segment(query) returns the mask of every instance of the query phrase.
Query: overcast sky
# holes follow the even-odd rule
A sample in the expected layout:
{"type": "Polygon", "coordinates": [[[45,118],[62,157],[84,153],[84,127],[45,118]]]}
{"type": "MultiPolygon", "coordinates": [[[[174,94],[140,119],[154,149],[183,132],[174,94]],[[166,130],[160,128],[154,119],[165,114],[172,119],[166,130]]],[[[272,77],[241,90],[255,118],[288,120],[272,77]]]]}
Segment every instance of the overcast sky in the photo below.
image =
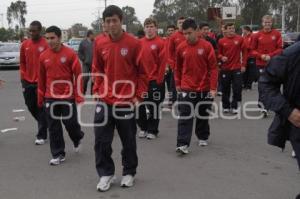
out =
{"type": "MultiPolygon", "coordinates": [[[[90,27],[91,22],[95,20],[99,13],[98,11],[100,7],[101,13],[103,12],[104,6],[104,0],[25,0],[27,4],[27,9],[28,13],[26,16],[26,27],[32,20],[38,20],[42,22],[43,26],[57,25],[61,28],[68,28],[75,23],[82,23],[86,26],[90,27]]],[[[107,0],[108,4],[113,4],[117,5],[121,7],[128,5],[135,8],[138,17],[141,22],[151,14],[153,9],[154,0],[107,0]]],[[[0,0],[0,28],[2,25],[2,19],[1,14],[3,14],[3,18],[4,26],[7,27],[6,11],[11,2],[17,1],[5,0],[0,0]]]]}

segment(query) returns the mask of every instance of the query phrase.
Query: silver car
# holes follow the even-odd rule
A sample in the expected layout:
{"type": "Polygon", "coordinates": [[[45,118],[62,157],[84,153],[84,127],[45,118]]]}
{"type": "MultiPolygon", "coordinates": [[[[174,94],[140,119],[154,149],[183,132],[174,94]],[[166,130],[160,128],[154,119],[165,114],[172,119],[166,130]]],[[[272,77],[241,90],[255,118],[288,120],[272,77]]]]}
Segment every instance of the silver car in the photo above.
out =
{"type": "Polygon", "coordinates": [[[20,62],[20,44],[16,43],[0,43],[0,68],[19,68],[20,62]]]}

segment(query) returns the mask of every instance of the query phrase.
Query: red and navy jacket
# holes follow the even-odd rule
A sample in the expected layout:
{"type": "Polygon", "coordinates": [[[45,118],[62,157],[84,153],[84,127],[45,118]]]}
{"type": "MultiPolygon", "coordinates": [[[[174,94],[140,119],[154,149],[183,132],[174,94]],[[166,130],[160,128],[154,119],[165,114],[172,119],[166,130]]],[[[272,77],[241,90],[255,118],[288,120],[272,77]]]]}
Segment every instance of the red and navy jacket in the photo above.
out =
{"type": "Polygon", "coordinates": [[[82,80],[81,76],[82,72],[81,65],[77,55],[73,50],[63,45],[62,45],[60,51],[56,52],[48,48],[44,53],[41,54],[40,59],[39,75],[38,84],[38,105],[40,108],[46,99],[69,100],[75,99],[76,103],[80,103],[84,101],[82,94],[83,93],[82,80]]]}
{"type": "Polygon", "coordinates": [[[247,62],[247,49],[244,43],[244,39],[240,36],[236,35],[232,37],[225,37],[219,40],[218,43],[218,58],[220,59],[224,56],[228,58],[228,59],[224,64],[222,61],[221,69],[224,70],[229,71],[241,69],[241,67],[245,67],[247,62]]]}
{"type": "Polygon", "coordinates": [[[186,38],[184,36],[183,32],[178,31],[174,33],[170,36],[170,38],[168,44],[168,54],[169,58],[168,62],[172,69],[174,69],[176,61],[176,52],[177,48],[182,42],[186,40],[186,38]]]}
{"type": "Polygon", "coordinates": [[[261,59],[262,54],[268,55],[271,57],[273,57],[280,54],[283,50],[283,44],[282,37],[280,32],[274,29],[272,31],[268,32],[266,32],[262,30],[257,33],[253,34],[251,44],[251,49],[253,50],[253,54],[256,58],[256,63],[258,67],[264,67],[269,63],[261,59]]]}
{"type": "Polygon", "coordinates": [[[98,98],[108,104],[113,105],[118,105],[122,106],[122,104],[134,102],[134,99],[142,100],[143,96],[148,90],[148,76],[147,69],[149,68],[148,63],[145,59],[145,57],[152,57],[149,51],[143,50],[142,47],[141,42],[125,32],[124,32],[118,41],[113,41],[110,36],[107,36],[96,43],[95,44],[95,50],[93,64],[95,76],[95,80],[93,90],[95,95],[98,95],[98,98]]]}
{"type": "Polygon", "coordinates": [[[250,58],[255,58],[252,51],[251,46],[252,37],[253,33],[251,33],[243,37],[244,39],[244,44],[247,49],[247,60],[250,58]]]}
{"type": "Polygon", "coordinates": [[[149,39],[145,37],[141,39],[142,49],[147,50],[151,53],[152,57],[145,57],[145,59],[150,63],[146,66],[152,67],[147,69],[147,71],[149,72],[148,76],[150,82],[151,81],[155,80],[158,84],[162,84],[164,81],[164,76],[166,68],[167,61],[166,57],[165,42],[158,36],[154,37],[156,38],[150,39],[149,39]]]}
{"type": "Polygon", "coordinates": [[[45,38],[41,37],[38,41],[35,41],[31,39],[26,40],[22,43],[20,51],[20,76],[21,80],[24,80],[30,83],[36,83],[38,82],[39,62],[40,54],[45,51],[48,47],[48,46],[47,42],[45,38]]]}
{"type": "Polygon", "coordinates": [[[211,44],[203,39],[198,39],[198,42],[196,44],[192,45],[185,41],[178,47],[176,54],[175,80],[176,86],[182,90],[186,91],[201,92],[206,92],[217,89],[218,75],[217,61],[214,49],[211,44]]]}

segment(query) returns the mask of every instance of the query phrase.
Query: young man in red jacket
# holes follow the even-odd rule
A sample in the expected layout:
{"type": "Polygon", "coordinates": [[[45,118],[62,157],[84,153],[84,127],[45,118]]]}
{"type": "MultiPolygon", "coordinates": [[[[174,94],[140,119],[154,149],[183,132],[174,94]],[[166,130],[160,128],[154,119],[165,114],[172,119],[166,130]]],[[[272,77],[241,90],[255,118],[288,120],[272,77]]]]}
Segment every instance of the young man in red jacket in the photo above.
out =
{"type": "Polygon", "coordinates": [[[242,74],[245,70],[246,61],[247,55],[247,50],[244,44],[243,38],[235,33],[235,28],[233,23],[229,23],[224,26],[226,32],[226,36],[218,41],[218,57],[222,63],[221,64],[221,72],[222,96],[222,104],[224,113],[229,113],[231,109],[233,114],[238,114],[238,103],[240,103],[242,99],[242,74]],[[230,101],[231,87],[233,92],[232,101],[230,101]]]}
{"type": "Polygon", "coordinates": [[[74,145],[75,152],[79,152],[81,141],[84,135],[78,122],[76,104],[82,103],[84,100],[82,96],[83,94],[83,88],[82,81],[78,81],[81,74],[81,66],[78,58],[75,52],[71,49],[61,44],[61,31],[57,26],[52,26],[46,29],[46,37],[49,47],[40,57],[40,62],[38,86],[38,107],[44,107],[46,111],[50,138],[50,147],[53,158],[49,162],[50,165],[58,165],[65,161],[65,144],[63,136],[63,131],[61,123],[62,121],[74,145]],[[82,83],[79,86],[78,83],[82,83]]]}
{"type": "Polygon", "coordinates": [[[39,60],[40,54],[45,51],[48,47],[47,41],[41,36],[42,24],[38,21],[34,21],[30,24],[29,31],[31,39],[26,40],[22,43],[20,51],[20,75],[22,86],[24,99],[28,109],[37,122],[38,124],[38,132],[36,136],[35,145],[44,145],[47,138],[47,125],[45,113],[43,108],[38,108],[37,103],[37,86],[38,80],[39,60]]]}
{"type": "MultiPolygon", "coordinates": [[[[101,33],[95,37],[94,41],[93,50],[93,57],[97,55],[95,55],[96,51],[96,47],[98,44],[96,43],[101,43],[103,39],[104,41],[108,35],[108,33],[107,28],[106,28],[104,23],[101,24],[102,29],[102,33],[101,33]]],[[[92,62],[92,70],[91,68],[92,72],[91,76],[92,82],[92,90],[91,88],[93,95],[98,92],[96,89],[96,91],[93,89],[98,87],[93,85],[96,83],[95,82],[96,75],[97,75],[99,71],[94,71],[96,70],[95,63],[94,64],[95,59],[93,59],[92,62]]]]}
{"type": "MultiPolygon", "coordinates": [[[[174,32],[171,36],[169,40],[167,49],[168,51],[168,64],[169,64],[172,71],[174,70],[176,61],[176,50],[179,45],[184,41],[185,41],[185,38],[183,34],[182,25],[185,19],[185,17],[180,17],[179,19],[178,17],[177,23],[178,31],[174,32]]],[[[174,104],[176,102],[177,98],[177,94],[174,78],[174,74],[173,72],[172,87],[171,85],[172,90],[172,94],[171,99],[172,104],[174,104]]]]}
{"type": "Polygon", "coordinates": [[[247,61],[246,70],[244,74],[243,75],[243,88],[247,90],[251,90],[252,89],[252,85],[256,78],[256,60],[252,52],[250,44],[251,44],[252,36],[253,34],[251,28],[248,26],[244,26],[243,29],[243,33],[244,43],[247,49],[247,61]]]}
{"type": "Polygon", "coordinates": [[[209,117],[208,109],[210,109],[212,99],[216,96],[218,75],[217,62],[214,49],[210,43],[198,37],[197,26],[193,19],[186,19],[183,24],[183,32],[186,38],[186,41],[182,42],[177,49],[176,56],[175,79],[177,89],[179,93],[178,106],[179,112],[177,146],[176,150],[178,153],[185,154],[189,153],[188,147],[190,145],[193,127],[194,115],[193,113],[196,112],[196,123],[195,132],[199,141],[199,146],[207,146],[207,141],[210,134],[210,130],[208,117],[209,117]]]}
{"type": "Polygon", "coordinates": [[[143,99],[143,95],[147,92],[148,80],[146,69],[149,68],[144,66],[148,62],[143,62],[144,57],[151,57],[151,54],[144,55],[142,49],[141,42],[122,30],[122,26],[123,14],[121,9],[115,5],[111,5],[104,10],[103,15],[103,19],[106,27],[109,33],[104,39],[96,43],[94,61],[94,71],[99,75],[95,75],[95,83],[94,85],[95,97],[99,102],[96,107],[94,122],[95,126],[94,130],[95,134],[95,144],[96,168],[100,179],[97,185],[97,190],[102,192],[110,189],[111,184],[114,180],[115,168],[114,162],[112,158],[112,144],[115,128],[117,129],[123,146],[122,154],[123,172],[123,176],[121,182],[121,187],[129,187],[133,186],[134,178],[138,164],[136,141],[136,135],[137,129],[134,111],[134,105],[143,99]]]}
{"type": "Polygon", "coordinates": [[[159,132],[160,111],[160,106],[164,99],[165,95],[164,75],[166,70],[166,63],[167,63],[165,54],[164,42],[157,34],[157,22],[151,18],[147,18],[144,23],[145,37],[141,39],[143,49],[149,51],[152,56],[150,57],[145,57],[150,64],[147,66],[151,67],[147,69],[149,73],[148,81],[149,79],[148,95],[144,99],[144,101],[151,104],[144,104],[139,107],[139,117],[137,121],[138,124],[141,129],[139,133],[139,138],[155,139],[159,132]],[[147,116],[146,108],[149,110],[149,115],[147,116]]]}
{"type": "MultiPolygon", "coordinates": [[[[167,63],[165,77],[165,82],[167,86],[168,93],[167,98],[168,96],[168,108],[171,108],[172,104],[176,101],[176,98],[173,96],[176,96],[176,88],[174,80],[173,70],[169,62],[169,60],[167,63]]],[[[174,25],[168,25],[166,33],[165,42],[165,47],[166,51],[165,55],[168,61],[169,57],[169,53],[168,48],[171,36],[175,33],[176,26],[174,25]]]]}
{"type": "MultiPolygon", "coordinates": [[[[257,33],[253,35],[250,48],[251,47],[253,54],[256,58],[256,62],[257,68],[259,72],[258,74],[260,75],[264,73],[265,68],[272,57],[278,55],[282,52],[283,48],[283,46],[282,37],[280,32],[272,28],[273,23],[273,19],[271,16],[267,15],[262,18],[262,23],[263,29],[257,33]]],[[[267,116],[267,110],[262,107],[261,104],[261,98],[259,95],[259,107],[261,108],[261,112],[266,116],[267,116]]]]}

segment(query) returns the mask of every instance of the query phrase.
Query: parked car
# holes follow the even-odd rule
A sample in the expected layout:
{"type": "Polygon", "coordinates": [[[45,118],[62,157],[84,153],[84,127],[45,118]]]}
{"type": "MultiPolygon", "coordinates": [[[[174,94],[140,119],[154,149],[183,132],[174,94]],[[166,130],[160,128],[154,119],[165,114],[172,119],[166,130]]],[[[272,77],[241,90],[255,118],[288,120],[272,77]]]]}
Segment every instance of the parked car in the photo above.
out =
{"type": "Polygon", "coordinates": [[[19,68],[20,62],[20,44],[16,43],[0,43],[0,68],[19,68]]]}
{"type": "Polygon", "coordinates": [[[300,36],[300,32],[294,32],[290,33],[285,33],[282,35],[283,39],[283,44],[284,48],[285,48],[293,44],[298,40],[296,39],[300,36]]]}
{"type": "Polygon", "coordinates": [[[71,38],[68,43],[68,46],[72,48],[75,52],[78,52],[79,48],[79,46],[81,42],[83,39],[84,38],[71,38]]]}

